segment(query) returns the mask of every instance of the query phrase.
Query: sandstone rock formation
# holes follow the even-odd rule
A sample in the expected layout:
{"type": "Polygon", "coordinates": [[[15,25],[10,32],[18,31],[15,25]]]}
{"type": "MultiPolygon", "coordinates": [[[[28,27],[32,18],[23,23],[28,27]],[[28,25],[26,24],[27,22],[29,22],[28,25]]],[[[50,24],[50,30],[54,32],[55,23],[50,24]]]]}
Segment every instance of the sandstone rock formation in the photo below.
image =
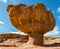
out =
{"type": "Polygon", "coordinates": [[[38,45],[43,45],[43,34],[51,30],[53,30],[53,29],[55,25],[55,20],[52,13],[51,12],[50,10],[49,12],[43,4],[39,4],[31,6],[27,6],[23,4],[18,4],[20,5],[8,5],[7,10],[9,14],[10,19],[13,26],[14,26],[19,30],[25,33],[26,33],[30,36],[29,39],[28,43],[38,45]]]}

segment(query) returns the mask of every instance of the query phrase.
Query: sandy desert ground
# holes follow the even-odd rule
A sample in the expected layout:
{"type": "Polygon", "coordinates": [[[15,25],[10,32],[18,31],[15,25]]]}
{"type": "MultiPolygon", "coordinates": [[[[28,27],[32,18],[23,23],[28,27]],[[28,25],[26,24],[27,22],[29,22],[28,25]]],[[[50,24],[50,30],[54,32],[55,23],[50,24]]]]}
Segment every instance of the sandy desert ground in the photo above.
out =
{"type": "Polygon", "coordinates": [[[28,42],[27,37],[23,36],[25,37],[11,39],[0,39],[0,49],[60,49],[60,38],[50,38],[44,37],[44,46],[39,46],[27,44],[26,45],[27,40],[28,42]]]}

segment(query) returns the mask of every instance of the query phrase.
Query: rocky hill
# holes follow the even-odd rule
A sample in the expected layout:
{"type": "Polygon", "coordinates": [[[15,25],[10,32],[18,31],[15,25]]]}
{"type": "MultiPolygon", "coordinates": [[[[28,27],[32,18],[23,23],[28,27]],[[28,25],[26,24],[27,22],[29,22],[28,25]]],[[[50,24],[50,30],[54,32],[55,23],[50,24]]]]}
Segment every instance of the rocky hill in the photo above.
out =
{"type": "Polygon", "coordinates": [[[27,37],[26,36],[28,35],[24,35],[16,34],[0,34],[0,39],[9,39],[20,38],[23,36],[27,37]]]}

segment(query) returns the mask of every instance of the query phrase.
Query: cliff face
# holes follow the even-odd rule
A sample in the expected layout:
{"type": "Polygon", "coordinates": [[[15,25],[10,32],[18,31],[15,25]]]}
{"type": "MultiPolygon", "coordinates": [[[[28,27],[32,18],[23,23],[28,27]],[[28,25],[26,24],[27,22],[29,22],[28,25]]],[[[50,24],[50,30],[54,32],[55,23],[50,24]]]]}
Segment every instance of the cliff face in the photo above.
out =
{"type": "Polygon", "coordinates": [[[20,5],[9,5],[7,10],[9,14],[10,19],[13,26],[14,26],[19,30],[21,31],[29,34],[30,33],[40,33],[38,34],[42,33],[43,34],[53,29],[55,25],[55,20],[52,13],[50,11],[46,10],[46,7],[42,4],[38,4],[34,6],[35,5],[31,6],[27,6],[23,4],[18,4],[20,5]]]}

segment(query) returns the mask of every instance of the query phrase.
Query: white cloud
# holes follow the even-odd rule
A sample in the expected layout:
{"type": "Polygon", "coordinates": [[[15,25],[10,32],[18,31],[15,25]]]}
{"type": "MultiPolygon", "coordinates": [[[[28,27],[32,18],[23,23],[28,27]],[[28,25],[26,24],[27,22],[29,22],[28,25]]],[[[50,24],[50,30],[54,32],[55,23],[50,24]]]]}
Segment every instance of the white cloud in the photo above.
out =
{"type": "Polygon", "coordinates": [[[53,30],[49,32],[48,31],[45,35],[44,33],[44,36],[51,37],[56,36],[56,38],[58,34],[59,36],[59,32],[60,33],[58,29],[59,29],[56,25],[53,30]]]}
{"type": "Polygon", "coordinates": [[[17,31],[19,32],[12,32],[12,31],[9,33],[16,34],[26,35],[28,35],[23,32],[17,31]]]}
{"type": "Polygon", "coordinates": [[[0,21],[0,24],[4,24],[4,22],[0,21]]]}
{"type": "Polygon", "coordinates": [[[6,0],[0,0],[1,2],[6,3],[8,1],[6,0]]]}
{"type": "Polygon", "coordinates": [[[47,10],[50,10],[50,8],[47,8],[47,10]]]}
{"type": "Polygon", "coordinates": [[[12,32],[12,31],[9,33],[16,34],[21,34],[18,32],[12,32]]]}
{"type": "Polygon", "coordinates": [[[60,7],[58,7],[57,10],[57,12],[60,12],[60,7]]]}

